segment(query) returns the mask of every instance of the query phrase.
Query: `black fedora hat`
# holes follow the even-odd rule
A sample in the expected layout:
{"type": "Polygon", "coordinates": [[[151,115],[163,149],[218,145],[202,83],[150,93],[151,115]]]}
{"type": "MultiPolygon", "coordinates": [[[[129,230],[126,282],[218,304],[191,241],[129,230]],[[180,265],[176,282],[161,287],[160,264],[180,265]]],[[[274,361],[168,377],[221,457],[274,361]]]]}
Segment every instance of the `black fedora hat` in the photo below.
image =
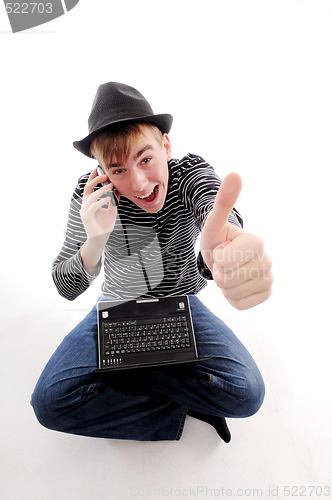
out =
{"type": "Polygon", "coordinates": [[[150,123],[157,126],[163,133],[168,133],[171,128],[173,117],[169,114],[161,114],[155,115],[150,105],[143,95],[135,89],[127,85],[115,82],[109,82],[99,86],[94,100],[88,122],[89,135],[80,141],[76,141],[72,144],[76,149],[87,156],[92,157],[90,150],[91,143],[97,135],[109,127],[118,123],[141,122],[150,123]]]}

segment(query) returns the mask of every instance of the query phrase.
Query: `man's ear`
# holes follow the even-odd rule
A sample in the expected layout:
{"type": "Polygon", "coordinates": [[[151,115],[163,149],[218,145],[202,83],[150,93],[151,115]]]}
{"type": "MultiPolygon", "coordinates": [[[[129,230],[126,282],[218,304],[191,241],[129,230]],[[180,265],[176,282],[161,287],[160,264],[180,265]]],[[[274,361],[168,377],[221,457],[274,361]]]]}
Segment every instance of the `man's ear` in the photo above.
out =
{"type": "Polygon", "coordinates": [[[165,148],[167,160],[168,162],[171,158],[171,143],[169,138],[167,134],[165,132],[163,135],[163,147],[165,148]]]}

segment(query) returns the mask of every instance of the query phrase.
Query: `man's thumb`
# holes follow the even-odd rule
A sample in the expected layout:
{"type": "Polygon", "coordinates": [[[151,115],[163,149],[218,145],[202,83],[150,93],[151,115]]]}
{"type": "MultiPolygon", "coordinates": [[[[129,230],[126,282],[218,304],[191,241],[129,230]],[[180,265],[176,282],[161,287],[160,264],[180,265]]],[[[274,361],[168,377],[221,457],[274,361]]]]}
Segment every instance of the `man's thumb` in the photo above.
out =
{"type": "Polygon", "coordinates": [[[242,183],[240,175],[236,173],[229,173],[224,179],[220,187],[216,196],[213,209],[210,215],[214,214],[213,215],[214,223],[221,228],[226,224],[231,211],[233,208],[239,196],[242,187],[242,183]]]}

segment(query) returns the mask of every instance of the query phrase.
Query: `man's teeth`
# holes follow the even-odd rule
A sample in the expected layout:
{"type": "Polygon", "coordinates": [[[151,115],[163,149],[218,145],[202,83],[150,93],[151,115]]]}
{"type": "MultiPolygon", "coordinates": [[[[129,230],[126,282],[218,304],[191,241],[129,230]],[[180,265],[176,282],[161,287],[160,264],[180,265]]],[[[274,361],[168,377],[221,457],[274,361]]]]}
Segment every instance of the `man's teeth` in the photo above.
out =
{"type": "Polygon", "coordinates": [[[147,194],[143,196],[138,196],[136,197],[140,199],[144,199],[146,198],[152,194],[154,190],[154,188],[153,188],[150,193],[147,194]]]}

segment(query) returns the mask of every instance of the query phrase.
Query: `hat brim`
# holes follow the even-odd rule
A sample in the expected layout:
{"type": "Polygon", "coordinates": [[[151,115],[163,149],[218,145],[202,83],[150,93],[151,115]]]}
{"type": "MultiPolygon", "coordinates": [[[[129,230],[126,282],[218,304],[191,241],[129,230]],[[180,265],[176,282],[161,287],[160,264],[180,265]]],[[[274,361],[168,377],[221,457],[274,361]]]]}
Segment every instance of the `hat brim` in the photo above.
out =
{"type": "Polygon", "coordinates": [[[85,155],[89,157],[94,158],[90,151],[90,147],[92,142],[95,137],[105,130],[111,127],[116,124],[121,123],[132,123],[136,122],[143,123],[150,123],[156,126],[160,129],[162,133],[169,133],[172,125],[173,119],[172,115],[168,114],[161,114],[157,115],[153,115],[140,117],[129,119],[118,120],[114,122],[108,124],[93,132],[87,136],[83,140],[73,142],[73,146],[79,151],[85,155]]]}

